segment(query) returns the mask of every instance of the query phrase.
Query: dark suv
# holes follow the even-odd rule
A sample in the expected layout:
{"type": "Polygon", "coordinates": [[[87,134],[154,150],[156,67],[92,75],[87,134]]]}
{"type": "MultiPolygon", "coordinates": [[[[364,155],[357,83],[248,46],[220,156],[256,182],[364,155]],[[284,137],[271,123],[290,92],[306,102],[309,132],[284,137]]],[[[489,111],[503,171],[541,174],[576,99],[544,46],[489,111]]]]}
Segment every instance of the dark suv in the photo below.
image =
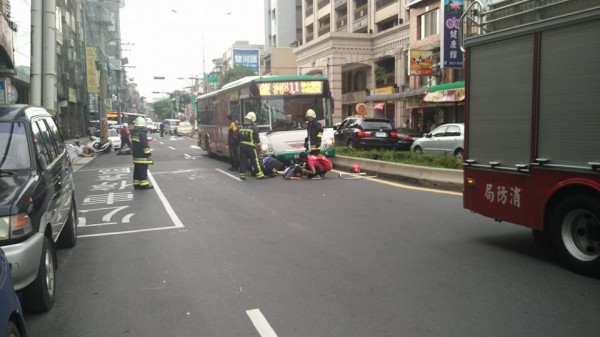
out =
{"type": "Polygon", "coordinates": [[[391,120],[384,118],[369,118],[358,116],[347,117],[338,127],[334,126],[335,132],[334,134],[336,145],[344,145],[349,147],[358,149],[369,148],[377,148],[396,149],[398,146],[398,134],[391,120]]]}
{"type": "Polygon", "coordinates": [[[30,312],[44,312],[51,308],[55,300],[55,271],[58,267],[55,247],[75,247],[77,240],[77,222],[74,192],[73,174],[68,153],[60,133],[51,115],[44,108],[22,105],[0,105],[0,245],[5,252],[10,265],[15,290],[21,292],[24,309],[30,312]]]}

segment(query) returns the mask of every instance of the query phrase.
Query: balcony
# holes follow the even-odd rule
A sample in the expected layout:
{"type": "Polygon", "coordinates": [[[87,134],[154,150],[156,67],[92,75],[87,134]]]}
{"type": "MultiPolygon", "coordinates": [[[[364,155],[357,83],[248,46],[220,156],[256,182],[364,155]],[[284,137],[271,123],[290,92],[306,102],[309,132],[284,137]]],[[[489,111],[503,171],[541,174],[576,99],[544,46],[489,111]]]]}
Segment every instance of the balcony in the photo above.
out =
{"type": "Polygon", "coordinates": [[[305,16],[307,17],[313,15],[314,9],[315,8],[311,5],[312,6],[307,6],[305,12],[305,16]]]}
{"type": "Polygon", "coordinates": [[[319,10],[330,4],[330,1],[328,0],[319,0],[318,3],[318,8],[319,10]]]}
{"type": "Polygon", "coordinates": [[[377,0],[375,4],[376,10],[380,10],[380,9],[392,4],[397,4],[397,1],[395,0],[377,0]]]}
{"type": "Polygon", "coordinates": [[[334,3],[334,8],[337,9],[339,7],[347,4],[347,0],[335,0],[334,3]]]}
{"type": "Polygon", "coordinates": [[[318,32],[318,35],[321,36],[330,32],[330,23],[328,22],[324,24],[320,24],[318,32]]]}
{"type": "Polygon", "coordinates": [[[368,12],[368,9],[366,4],[362,6],[356,8],[354,18],[356,20],[358,20],[367,16],[368,12]]]}

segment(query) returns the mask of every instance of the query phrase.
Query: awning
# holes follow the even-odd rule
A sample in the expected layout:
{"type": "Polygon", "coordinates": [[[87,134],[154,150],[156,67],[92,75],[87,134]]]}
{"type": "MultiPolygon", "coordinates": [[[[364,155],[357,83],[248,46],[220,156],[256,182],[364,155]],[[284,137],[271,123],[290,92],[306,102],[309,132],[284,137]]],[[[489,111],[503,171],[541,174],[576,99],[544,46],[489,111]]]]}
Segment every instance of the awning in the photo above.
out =
{"type": "Polygon", "coordinates": [[[459,102],[464,100],[465,96],[464,81],[459,81],[461,82],[456,82],[437,85],[432,86],[428,88],[427,93],[423,99],[426,102],[444,103],[451,102],[459,102]]]}

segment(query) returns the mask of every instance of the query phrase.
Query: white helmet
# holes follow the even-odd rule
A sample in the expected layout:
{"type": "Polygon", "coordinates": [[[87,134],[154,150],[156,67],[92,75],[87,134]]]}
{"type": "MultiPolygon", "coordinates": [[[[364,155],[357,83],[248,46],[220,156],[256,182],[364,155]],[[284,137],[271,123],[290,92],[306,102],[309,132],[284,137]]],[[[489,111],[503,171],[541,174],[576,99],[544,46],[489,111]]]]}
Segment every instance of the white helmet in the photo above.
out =
{"type": "Polygon", "coordinates": [[[128,123],[123,123],[124,128],[125,127],[128,127],[128,123]]]}
{"type": "Polygon", "coordinates": [[[146,127],[146,122],[144,118],[140,116],[139,116],[135,119],[134,124],[134,126],[137,127],[146,127]]]}
{"type": "Polygon", "coordinates": [[[306,113],[306,118],[310,117],[312,118],[316,118],[316,114],[314,110],[312,109],[308,109],[306,113]]]}
{"type": "Polygon", "coordinates": [[[253,112],[248,112],[245,117],[245,119],[246,119],[252,122],[253,124],[256,120],[256,114],[253,112]]]}

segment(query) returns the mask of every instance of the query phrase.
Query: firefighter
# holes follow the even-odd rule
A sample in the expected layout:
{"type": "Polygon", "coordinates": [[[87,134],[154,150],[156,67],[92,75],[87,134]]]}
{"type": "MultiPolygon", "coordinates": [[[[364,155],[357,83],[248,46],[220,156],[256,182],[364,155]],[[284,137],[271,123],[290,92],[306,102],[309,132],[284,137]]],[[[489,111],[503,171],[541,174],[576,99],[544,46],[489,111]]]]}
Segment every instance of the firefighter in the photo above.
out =
{"type": "Polygon", "coordinates": [[[148,165],[153,164],[151,154],[152,150],[149,148],[145,127],[146,129],[146,120],[140,116],[134,120],[134,129],[131,135],[133,161],[134,165],[133,182],[134,189],[152,189],[153,187],[148,180],[148,165]]]}
{"type": "Polygon", "coordinates": [[[260,147],[259,128],[254,124],[256,121],[256,114],[253,112],[248,112],[244,118],[243,126],[239,130],[239,157],[240,179],[244,181],[246,177],[247,165],[251,164],[251,168],[256,174],[256,179],[262,179],[266,178],[262,170],[257,151],[260,147]]]}
{"type": "Polygon", "coordinates": [[[321,141],[323,134],[323,128],[321,124],[316,120],[316,114],[313,109],[309,109],[306,111],[307,127],[307,135],[306,142],[305,146],[308,151],[315,155],[319,153],[321,145],[321,141]]]}

